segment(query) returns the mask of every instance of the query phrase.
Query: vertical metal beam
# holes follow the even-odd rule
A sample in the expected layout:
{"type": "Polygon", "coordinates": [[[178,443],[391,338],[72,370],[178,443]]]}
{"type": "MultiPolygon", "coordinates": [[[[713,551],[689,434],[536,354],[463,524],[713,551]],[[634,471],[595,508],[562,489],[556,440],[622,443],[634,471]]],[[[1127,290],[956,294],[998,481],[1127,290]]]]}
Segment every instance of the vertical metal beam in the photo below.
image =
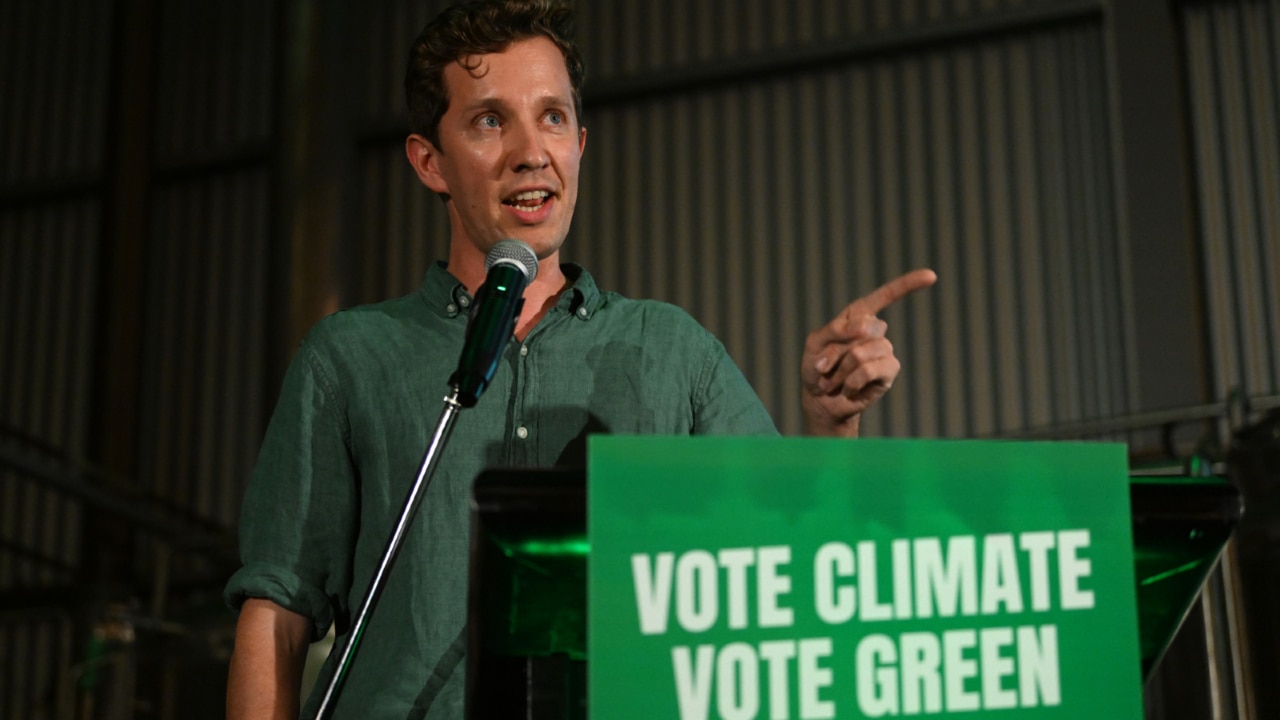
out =
{"type": "MultiPolygon", "coordinates": [[[[149,192],[152,148],[151,141],[156,0],[121,0],[115,8],[110,103],[106,168],[106,192],[103,207],[99,332],[94,347],[101,360],[94,384],[93,438],[90,448],[97,465],[109,471],[102,481],[107,491],[124,491],[110,484],[137,476],[141,354],[145,247],[149,228],[149,192]]],[[[132,576],[133,529],[117,517],[101,514],[86,514],[84,538],[84,579],[88,587],[102,589],[110,582],[119,582],[132,576]]]]}
{"type": "MultiPolygon", "coordinates": [[[[1212,375],[1197,228],[1195,182],[1191,163],[1192,144],[1186,97],[1186,67],[1180,49],[1177,3],[1172,0],[1110,0],[1107,7],[1110,73],[1117,166],[1117,203],[1120,240],[1129,253],[1127,301],[1133,303],[1135,324],[1124,333],[1135,361],[1130,364],[1138,409],[1149,411],[1173,405],[1190,405],[1213,400],[1212,375]]],[[[1180,718],[1193,707],[1206,717],[1252,719],[1246,704],[1241,704],[1236,685],[1243,669],[1234,661],[1233,638],[1225,631],[1222,594],[1211,587],[1202,597],[1203,625],[1188,624],[1181,634],[1181,644],[1169,652],[1148,690],[1148,705],[1180,718]]]]}
{"type": "MultiPolygon", "coordinates": [[[[272,348],[274,358],[287,360],[313,322],[340,307],[342,242],[349,214],[343,212],[346,180],[354,168],[350,137],[348,104],[361,96],[347,80],[353,75],[351,46],[353,33],[345,26],[343,4],[306,0],[287,0],[281,7],[283,33],[279,114],[275,188],[277,263],[289,296],[276,305],[287,308],[287,317],[277,317],[286,331],[274,334],[288,344],[272,348]]],[[[273,397],[282,373],[271,373],[268,381],[277,384],[270,389],[273,397]]]]}
{"type": "Polygon", "coordinates": [[[1178,48],[1179,35],[1173,3],[1168,0],[1111,0],[1107,7],[1114,132],[1117,152],[1118,218],[1120,238],[1129,250],[1129,284],[1136,323],[1124,333],[1136,356],[1131,386],[1136,388],[1138,409],[1146,411],[1202,403],[1211,399],[1203,317],[1201,280],[1195,238],[1193,179],[1190,169],[1190,137],[1183,94],[1185,72],[1178,48]]]}

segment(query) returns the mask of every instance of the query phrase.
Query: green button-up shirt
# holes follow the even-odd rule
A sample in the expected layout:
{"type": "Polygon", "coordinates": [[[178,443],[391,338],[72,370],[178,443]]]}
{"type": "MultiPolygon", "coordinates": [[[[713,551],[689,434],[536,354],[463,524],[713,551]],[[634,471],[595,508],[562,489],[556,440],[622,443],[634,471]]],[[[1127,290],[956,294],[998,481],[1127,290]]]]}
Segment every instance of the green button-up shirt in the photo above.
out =
{"type": "MultiPolygon", "coordinates": [[[[567,264],[563,269],[573,285],[521,343],[509,343],[492,382],[474,408],[462,411],[364,636],[336,708],[336,717],[389,718],[462,718],[471,482],[483,468],[505,466],[585,466],[586,436],[592,433],[704,434],[777,434],[770,417],[719,341],[683,311],[663,302],[630,300],[598,289],[586,270],[567,264]]],[[[339,636],[346,632],[370,581],[438,420],[463,343],[471,297],[443,265],[433,266],[417,294],[339,312],[318,323],[303,341],[288,371],[244,501],[240,529],[243,566],[231,579],[224,594],[235,609],[248,597],[263,597],[312,619],[317,640],[335,621],[339,636]]],[[[336,658],[333,654],[307,707],[313,713],[336,658]]]]}

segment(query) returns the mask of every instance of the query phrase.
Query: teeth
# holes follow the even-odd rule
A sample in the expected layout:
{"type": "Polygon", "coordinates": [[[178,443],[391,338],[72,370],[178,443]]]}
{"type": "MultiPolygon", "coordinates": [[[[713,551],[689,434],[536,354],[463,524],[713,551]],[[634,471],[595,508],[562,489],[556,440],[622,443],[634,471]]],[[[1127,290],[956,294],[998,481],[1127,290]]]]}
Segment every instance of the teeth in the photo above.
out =
{"type": "Polygon", "coordinates": [[[546,200],[550,195],[549,191],[539,190],[521,192],[504,202],[515,209],[524,212],[533,212],[538,210],[545,205],[546,200]]]}

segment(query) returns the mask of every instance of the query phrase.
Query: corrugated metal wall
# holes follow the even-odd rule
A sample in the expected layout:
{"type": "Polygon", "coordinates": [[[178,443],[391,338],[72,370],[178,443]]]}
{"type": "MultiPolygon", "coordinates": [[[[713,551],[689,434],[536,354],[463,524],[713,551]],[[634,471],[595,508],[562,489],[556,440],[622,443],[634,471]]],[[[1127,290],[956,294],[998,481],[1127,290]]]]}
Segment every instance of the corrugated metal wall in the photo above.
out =
{"type": "MultiPolygon", "coordinates": [[[[0,372],[5,390],[0,404],[5,428],[45,454],[82,459],[91,429],[84,423],[88,414],[95,328],[92,304],[97,273],[99,207],[96,199],[54,201],[24,210],[5,211],[0,219],[0,334],[0,372]]],[[[80,505],[13,472],[5,472],[0,487],[0,539],[5,551],[0,553],[0,590],[67,584],[80,560],[80,505]]]]}
{"type": "MultiPolygon", "coordinates": [[[[0,77],[5,77],[5,100],[0,105],[0,137],[7,147],[0,154],[0,388],[0,422],[9,431],[51,452],[82,458],[90,429],[86,426],[95,327],[92,305],[97,288],[105,130],[106,76],[110,8],[97,3],[64,2],[7,6],[0,22],[0,77]]],[[[0,538],[8,552],[0,552],[0,590],[68,580],[66,573],[55,569],[74,567],[78,556],[78,508],[60,497],[6,472],[0,487],[0,538]]]]}
{"type": "Polygon", "coordinates": [[[142,422],[140,481],[153,493],[181,511],[223,527],[235,526],[244,482],[256,456],[264,427],[261,419],[273,396],[264,393],[267,298],[268,210],[269,186],[266,169],[247,169],[156,188],[149,263],[155,270],[149,273],[144,337],[143,371],[146,378],[142,422]]]}
{"type": "Polygon", "coordinates": [[[161,3],[157,91],[155,97],[155,172],[151,199],[151,225],[146,250],[146,281],[142,355],[144,378],[140,430],[140,484],[156,497],[183,514],[226,528],[236,523],[241,495],[264,431],[263,418],[275,398],[266,387],[268,323],[272,311],[268,272],[272,254],[272,143],[274,136],[277,26],[275,5],[254,0],[221,3],[173,2],[161,3]]]}
{"type": "Polygon", "coordinates": [[[1280,406],[1280,3],[1254,2],[1188,3],[1182,11],[1199,203],[1198,212],[1216,395],[1222,399],[1235,393],[1255,399],[1255,404],[1280,406]]]}
{"type": "Polygon", "coordinates": [[[820,48],[828,44],[866,38],[881,46],[892,46],[915,33],[940,39],[989,30],[994,24],[1040,19],[1061,13],[1072,14],[1101,5],[1095,0],[797,0],[785,3],[733,0],[610,2],[603,0],[579,0],[575,4],[580,43],[589,62],[589,73],[598,80],[635,76],[654,72],[720,64],[741,64],[745,59],[791,48],[820,48]]]}
{"type": "Polygon", "coordinates": [[[9,193],[82,189],[102,177],[106,117],[113,4],[83,0],[50,0],[46,2],[16,2],[0,5],[0,77],[5,78],[4,101],[0,106],[0,185],[9,193]]]}
{"type": "MultiPolygon", "coordinates": [[[[1258,411],[1280,408],[1280,3],[1237,0],[1186,4],[1179,8],[1187,70],[1187,96],[1197,191],[1197,216],[1206,328],[1215,397],[1242,400],[1236,417],[1250,423],[1258,411]]],[[[1213,679],[1219,706],[1239,707],[1238,717],[1274,718],[1280,703],[1274,680],[1280,626],[1275,616],[1280,589],[1275,580],[1280,561],[1276,541],[1280,510],[1275,502],[1276,482],[1262,468],[1275,469],[1275,454],[1243,456],[1235,479],[1245,493],[1246,513],[1220,573],[1231,592],[1217,608],[1206,602],[1206,625],[1215,612],[1242,636],[1210,659],[1235,671],[1213,679]]],[[[1253,430],[1255,449],[1265,424],[1253,430]]]]}
{"type": "Polygon", "coordinates": [[[401,144],[379,143],[362,148],[359,159],[359,239],[351,253],[355,258],[356,276],[350,280],[350,290],[344,304],[375,301],[409,293],[418,287],[430,262],[447,257],[449,234],[447,214],[441,201],[406,175],[411,173],[401,144]]]}
{"type": "Polygon", "coordinates": [[[448,219],[442,203],[417,182],[407,164],[403,148],[407,125],[403,85],[406,57],[414,39],[429,20],[451,3],[446,0],[409,1],[382,0],[352,19],[358,36],[357,84],[363,93],[353,123],[360,135],[356,158],[357,178],[356,236],[349,239],[355,271],[348,278],[344,304],[371,302],[411,292],[419,286],[429,262],[448,255],[448,219]]]}
{"type": "Polygon", "coordinates": [[[72,673],[73,663],[72,622],[64,616],[26,615],[17,617],[0,617],[0,716],[7,718],[73,718],[72,708],[67,701],[72,696],[70,687],[76,680],[72,673]]]}
{"type": "MultiPolygon", "coordinates": [[[[0,10],[0,74],[3,99],[0,103],[0,423],[5,446],[45,457],[83,458],[92,430],[87,424],[96,328],[93,304],[98,288],[105,146],[108,54],[111,42],[110,3],[58,0],[44,3],[5,3],[0,10]]],[[[70,583],[81,562],[83,510],[79,503],[38,484],[30,475],[0,468],[0,593],[36,592],[70,583]]],[[[62,710],[55,703],[71,678],[70,617],[55,612],[36,615],[0,611],[0,717],[49,717],[62,710]]]]}
{"type": "MultiPolygon", "coordinates": [[[[265,328],[271,187],[276,29],[271,4],[248,0],[231,3],[158,3],[161,33],[153,88],[154,142],[148,159],[150,231],[144,242],[143,345],[128,352],[141,361],[139,477],[126,479],[141,498],[195,524],[223,528],[235,525],[244,481],[260,443],[267,406],[265,328]]],[[[95,382],[117,339],[101,333],[108,319],[100,293],[102,274],[110,264],[111,203],[116,201],[105,135],[112,123],[113,35],[118,8],[110,2],[61,1],[5,3],[0,11],[0,74],[5,87],[0,109],[0,344],[0,414],[5,452],[66,468],[73,483],[102,476],[84,463],[104,429],[92,425],[95,382]]],[[[79,498],[13,470],[0,470],[0,593],[39,599],[45,589],[57,589],[61,610],[0,612],[0,717],[69,717],[77,682],[104,681],[112,669],[76,662],[72,648],[84,645],[87,616],[102,609],[68,607],[66,590],[84,576],[85,522],[95,510],[79,498]]],[[[156,568],[151,534],[139,533],[137,578],[167,576],[177,580],[197,556],[173,555],[175,567],[156,568]]]]}

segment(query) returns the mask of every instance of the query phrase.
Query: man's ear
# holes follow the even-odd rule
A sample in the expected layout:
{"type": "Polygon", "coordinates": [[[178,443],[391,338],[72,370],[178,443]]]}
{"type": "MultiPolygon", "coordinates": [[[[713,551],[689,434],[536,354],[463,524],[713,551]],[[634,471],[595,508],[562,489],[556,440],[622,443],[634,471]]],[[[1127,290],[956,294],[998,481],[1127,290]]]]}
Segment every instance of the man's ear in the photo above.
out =
{"type": "Polygon", "coordinates": [[[407,158],[423,185],[440,195],[449,195],[448,185],[439,167],[442,154],[429,140],[419,134],[412,134],[406,139],[405,148],[407,158]]]}

